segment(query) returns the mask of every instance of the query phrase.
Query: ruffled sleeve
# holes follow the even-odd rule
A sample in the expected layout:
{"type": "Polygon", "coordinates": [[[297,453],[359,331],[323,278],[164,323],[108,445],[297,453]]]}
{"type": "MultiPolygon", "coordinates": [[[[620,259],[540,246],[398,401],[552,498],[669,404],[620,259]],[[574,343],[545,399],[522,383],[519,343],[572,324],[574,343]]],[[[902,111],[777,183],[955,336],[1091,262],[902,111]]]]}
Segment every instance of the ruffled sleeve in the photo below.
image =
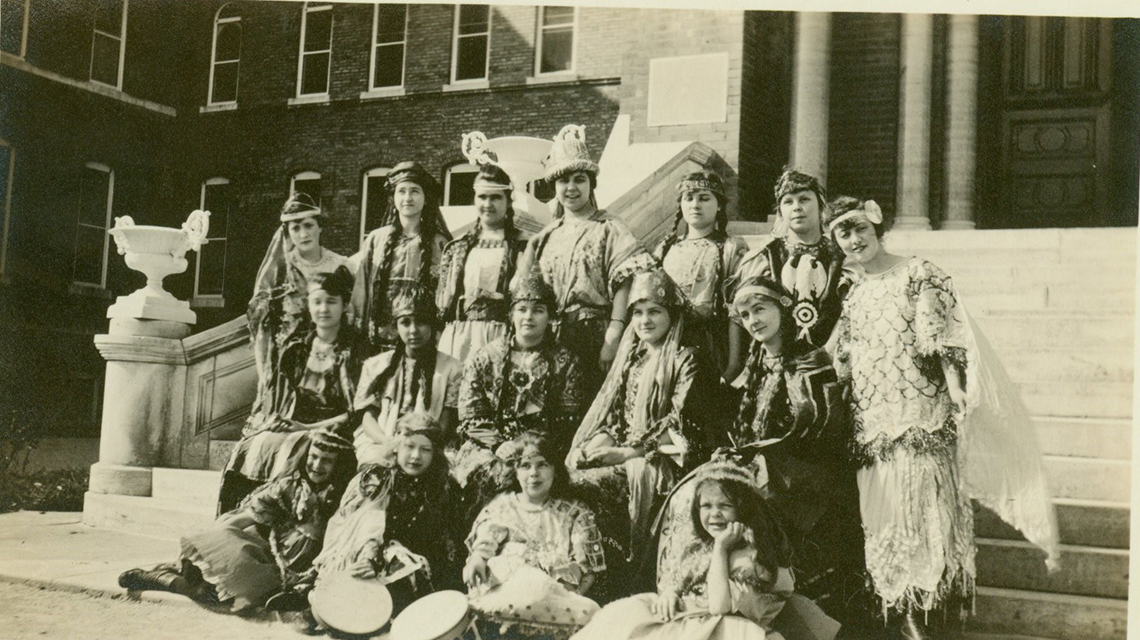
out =
{"type": "Polygon", "coordinates": [[[613,218],[609,218],[604,221],[606,237],[605,248],[605,263],[609,297],[612,299],[616,291],[634,274],[654,268],[656,260],[648,253],[640,242],[623,222],[613,218]]]}
{"type": "Polygon", "coordinates": [[[596,574],[603,572],[606,568],[601,536],[592,511],[581,505],[576,505],[570,532],[572,560],[585,572],[596,574]]]}
{"type": "Polygon", "coordinates": [[[965,349],[969,346],[968,322],[964,311],[960,305],[956,291],[949,276],[935,265],[925,261],[917,261],[910,274],[909,291],[914,300],[915,308],[914,328],[916,349],[922,356],[947,355],[950,349],[965,349]]]}

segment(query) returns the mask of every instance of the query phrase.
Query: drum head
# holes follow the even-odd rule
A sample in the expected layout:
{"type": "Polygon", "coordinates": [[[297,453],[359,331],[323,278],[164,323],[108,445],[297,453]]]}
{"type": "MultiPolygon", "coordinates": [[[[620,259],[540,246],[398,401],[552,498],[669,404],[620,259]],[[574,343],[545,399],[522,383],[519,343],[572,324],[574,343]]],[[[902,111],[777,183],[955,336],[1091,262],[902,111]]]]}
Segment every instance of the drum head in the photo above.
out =
{"type": "Polygon", "coordinates": [[[391,640],[454,640],[461,636],[466,627],[468,610],[467,595],[457,591],[442,591],[425,596],[409,605],[393,622],[390,634],[391,640]]]}
{"type": "Polygon", "coordinates": [[[358,579],[343,571],[321,580],[309,595],[313,615],[325,625],[342,632],[359,635],[369,635],[378,632],[391,618],[393,604],[387,588],[374,579],[358,579]]]}

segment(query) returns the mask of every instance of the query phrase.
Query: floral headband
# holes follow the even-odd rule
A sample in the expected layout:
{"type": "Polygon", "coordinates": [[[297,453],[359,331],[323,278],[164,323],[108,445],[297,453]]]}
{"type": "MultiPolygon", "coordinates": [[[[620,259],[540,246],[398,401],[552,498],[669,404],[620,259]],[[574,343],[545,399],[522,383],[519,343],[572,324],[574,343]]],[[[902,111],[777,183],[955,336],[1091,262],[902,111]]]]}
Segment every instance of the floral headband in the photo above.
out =
{"type": "Polygon", "coordinates": [[[877,225],[883,222],[882,210],[874,200],[867,200],[859,208],[851,210],[839,216],[829,223],[829,232],[833,233],[836,227],[842,222],[856,217],[860,215],[864,216],[870,222],[877,225]]]}

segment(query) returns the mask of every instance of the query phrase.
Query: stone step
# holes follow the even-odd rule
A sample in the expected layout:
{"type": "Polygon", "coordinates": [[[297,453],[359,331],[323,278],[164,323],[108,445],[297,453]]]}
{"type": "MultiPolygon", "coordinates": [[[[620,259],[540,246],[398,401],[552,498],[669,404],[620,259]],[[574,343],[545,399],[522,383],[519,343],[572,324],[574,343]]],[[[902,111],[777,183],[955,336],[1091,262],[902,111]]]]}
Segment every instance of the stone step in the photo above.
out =
{"type": "Polygon", "coordinates": [[[1050,492],[1054,498],[1128,503],[1130,499],[1131,477],[1131,465],[1129,460],[1114,460],[1046,455],[1044,461],[1050,492]]]}
{"type": "Polygon", "coordinates": [[[967,624],[968,631],[976,633],[995,633],[1018,634],[1062,640],[1126,640],[1128,605],[1127,600],[1067,595],[979,586],[975,602],[975,615],[967,624]]]}
{"type": "Polygon", "coordinates": [[[1032,415],[1065,417],[1102,418],[1130,418],[1132,411],[1132,400],[1133,386],[1132,382],[1114,382],[1026,381],[1018,384],[1023,400],[1032,415]]]}
{"type": "Polygon", "coordinates": [[[83,522],[90,526],[172,539],[206,528],[213,522],[215,515],[213,508],[150,497],[128,496],[87,492],[84,501],[83,522]]]}
{"type": "MultiPolygon", "coordinates": [[[[1062,544],[1127,550],[1130,546],[1130,511],[1128,503],[1084,500],[1055,499],[1053,503],[1057,519],[1060,540],[1062,544]]],[[[975,532],[978,537],[1006,540],[1024,541],[1022,534],[989,510],[975,504],[975,532]]]]}
{"type": "Polygon", "coordinates": [[[1042,452],[1047,455],[1120,460],[1131,460],[1132,425],[1132,419],[1041,417],[1033,418],[1042,452]]]}
{"type": "Polygon", "coordinates": [[[959,288],[980,284],[1021,286],[1054,285],[1084,285],[1092,288],[1109,287],[1125,288],[1136,280],[1135,264],[1112,262],[1096,265],[1095,269],[1085,265],[1062,264],[1031,266],[1021,266],[1015,260],[1006,265],[977,266],[964,261],[955,261],[953,268],[940,265],[951,277],[959,288]]]}
{"type": "Polygon", "coordinates": [[[967,309],[972,313],[976,310],[1009,310],[1078,311],[1094,313],[1131,314],[1135,311],[1135,292],[1130,288],[1089,288],[1078,285],[1056,285],[1024,287],[991,284],[960,288],[960,292],[967,309]]]}
{"type": "Polygon", "coordinates": [[[1081,349],[1065,348],[1043,349],[996,348],[1002,364],[1014,382],[1039,380],[1051,381],[1133,382],[1134,359],[1131,350],[1115,348],[1081,349]]]}
{"type": "Polygon", "coordinates": [[[998,350],[1025,348],[1056,348],[1089,349],[1112,348],[1131,353],[1134,342],[1134,328],[1132,315],[1116,314],[1040,313],[1036,314],[1012,311],[991,310],[974,316],[981,330],[993,345],[998,350]]]}
{"type": "Polygon", "coordinates": [[[1067,545],[1061,545],[1061,569],[1049,574],[1044,563],[1045,552],[1027,542],[983,538],[977,540],[977,558],[978,584],[984,586],[1086,596],[1126,599],[1128,594],[1129,554],[1127,550],[1067,545]]]}
{"type": "Polygon", "coordinates": [[[943,230],[933,231],[897,230],[889,232],[887,239],[895,246],[921,248],[933,251],[946,251],[959,248],[1003,250],[1013,252],[1025,249],[1047,249],[1069,256],[1112,254],[1124,258],[1136,255],[1137,232],[1135,227],[1123,228],[1096,228],[1074,229],[1064,228],[985,230],[943,230]]]}
{"type": "Polygon", "coordinates": [[[185,504],[206,507],[212,509],[216,508],[221,476],[220,472],[211,470],[161,468],[155,467],[152,476],[152,498],[173,501],[185,504]]]}

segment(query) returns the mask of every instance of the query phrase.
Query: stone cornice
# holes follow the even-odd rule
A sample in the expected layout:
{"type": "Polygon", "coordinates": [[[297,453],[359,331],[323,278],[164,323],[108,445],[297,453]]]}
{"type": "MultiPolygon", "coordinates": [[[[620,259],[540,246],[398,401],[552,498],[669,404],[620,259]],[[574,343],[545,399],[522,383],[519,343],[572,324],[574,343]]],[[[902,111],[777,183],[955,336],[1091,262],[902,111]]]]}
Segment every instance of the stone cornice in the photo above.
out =
{"type": "Polygon", "coordinates": [[[95,335],[94,342],[102,357],[108,361],[121,361],[179,365],[188,363],[181,339],[107,334],[95,335]]]}

